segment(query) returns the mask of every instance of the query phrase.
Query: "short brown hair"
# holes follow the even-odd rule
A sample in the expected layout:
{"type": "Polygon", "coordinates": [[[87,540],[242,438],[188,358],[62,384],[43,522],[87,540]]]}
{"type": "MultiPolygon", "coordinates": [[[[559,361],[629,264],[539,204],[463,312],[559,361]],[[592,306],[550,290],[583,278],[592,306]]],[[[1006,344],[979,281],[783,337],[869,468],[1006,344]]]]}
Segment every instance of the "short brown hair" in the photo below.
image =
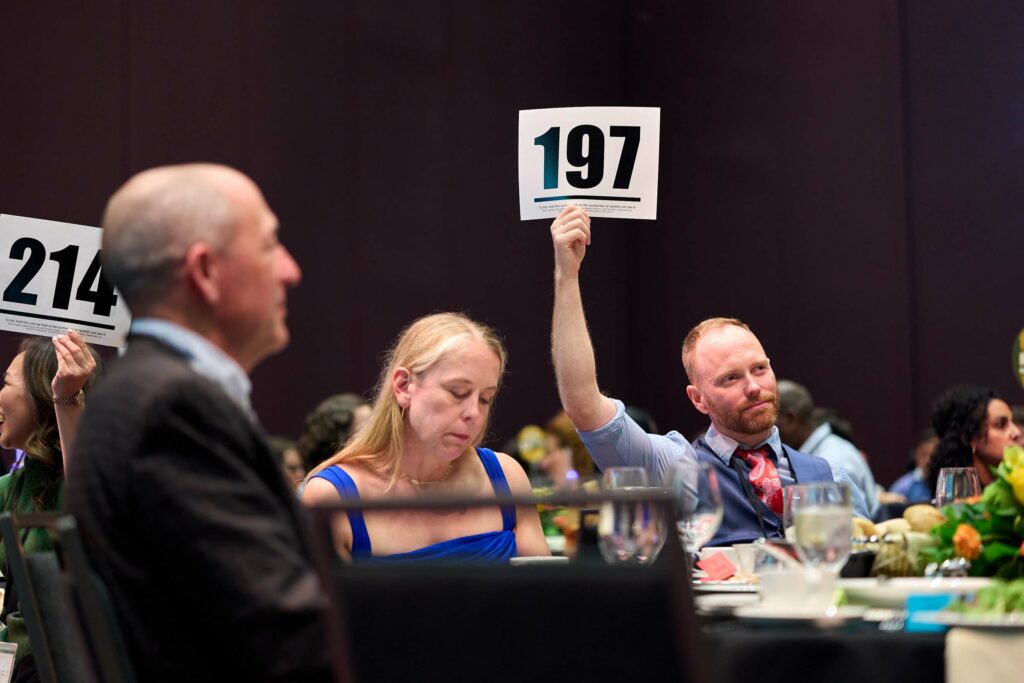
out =
{"type": "Polygon", "coordinates": [[[751,332],[749,326],[737,318],[716,317],[704,320],[696,325],[689,331],[684,339],[682,347],[682,362],[689,382],[694,384],[694,356],[696,344],[706,331],[713,328],[728,326],[736,326],[751,332]]]}

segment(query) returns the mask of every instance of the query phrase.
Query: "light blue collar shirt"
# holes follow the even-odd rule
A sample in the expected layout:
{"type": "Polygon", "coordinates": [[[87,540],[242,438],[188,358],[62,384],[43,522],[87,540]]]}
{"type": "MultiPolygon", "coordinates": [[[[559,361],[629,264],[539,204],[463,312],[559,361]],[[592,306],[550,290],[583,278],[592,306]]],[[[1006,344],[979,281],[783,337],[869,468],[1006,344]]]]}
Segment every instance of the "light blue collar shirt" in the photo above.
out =
{"type": "Polygon", "coordinates": [[[216,384],[255,422],[256,416],[252,408],[250,398],[252,387],[251,381],[243,369],[231,358],[220,349],[203,337],[190,330],[175,323],[162,319],[145,317],[132,320],[129,333],[152,337],[169,346],[184,356],[189,366],[196,372],[216,384]]]}
{"type": "MultiPolygon", "coordinates": [[[[749,448],[757,449],[767,445],[775,455],[777,469],[782,485],[795,483],[787,457],[784,452],[778,428],[773,426],[772,430],[768,438],[749,448]]],[[[735,449],[740,446],[739,442],[717,431],[712,423],[704,437],[704,441],[715,454],[720,459],[728,466],[735,449]]]]}

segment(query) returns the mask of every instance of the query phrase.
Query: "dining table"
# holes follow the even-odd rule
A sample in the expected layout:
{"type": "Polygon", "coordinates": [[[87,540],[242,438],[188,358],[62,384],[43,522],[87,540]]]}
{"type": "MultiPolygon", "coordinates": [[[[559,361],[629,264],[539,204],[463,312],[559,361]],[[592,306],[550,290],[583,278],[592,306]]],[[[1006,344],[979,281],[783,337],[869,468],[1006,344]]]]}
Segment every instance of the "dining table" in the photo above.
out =
{"type": "Polygon", "coordinates": [[[811,621],[795,623],[754,623],[740,618],[700,616],[701,634],[707,645],[709,678],[720,683],[756,681],[762,683],[808,681],[824,683],[904,683],[920,681],[939,683],[945,680],[945,634],[879,630],[877,623],[859,621],[852,623],[822,627],[811,621]]]}
{"type": "MultiPolygon", "coordinates": [[[[520,681],[608,680],[787,683],[910,683],[980,683],[1007,679],[962,676],[986,667],[950,667],[951,641],[990,653],[981,658],[1015,666],[1021,629],[1010,635],[991,636],[964,628],[919,633],[907,628],[895,583],[881,582],[873,594],[889,603],[884,610],[839,608],[834,618],[766,614],[742,607],[761,605],[760,590],[752,584],[711,591],[706,584],[691,581],[678,536],[670,534],[659,558],[648,566],[609,564],[584,526],[571,560],[513,563],[502,566],[395,566],[348,565],[332,551],[331,516],[345,510],[352,502],[315,509],[321,547],[319,564],[331,603],[330,634],[336,670],[355,674],[359,680],[463,680],[520,681]],[[732,607],[708,597],[730,591],[740,596],[732,607]]],[[[661,500],[648,492],[600,493],[602,499],[613,501],[661,500]]],[[[471,498],[429,502],[438,506],[480,504],[471,498]]],[[[497,503],[535,504],[535,500],[510,497],[497,503]]],[[[860,584],[848,584],[851,597],[865,594],[860,584]]],[[[388,503],[409,508],[414,503],[388,503]]]]}

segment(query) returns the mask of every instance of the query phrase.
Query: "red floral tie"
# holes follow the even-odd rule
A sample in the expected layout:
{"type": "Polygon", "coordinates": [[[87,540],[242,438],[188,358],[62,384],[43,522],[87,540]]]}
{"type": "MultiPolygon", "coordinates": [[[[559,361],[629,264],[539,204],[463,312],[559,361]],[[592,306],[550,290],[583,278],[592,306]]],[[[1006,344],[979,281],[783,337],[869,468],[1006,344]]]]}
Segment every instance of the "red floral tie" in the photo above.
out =
{"type": "Polygon", "coordinates": [[[766,447],[756,449],[749,449],[737,448],[735,454],[751,467],[748,477],[750,483],[760,499],[777,515],[781,515],[783,511],[783,499],[782,484],[775,465],[769,458],[770,449],[766,447]]]}

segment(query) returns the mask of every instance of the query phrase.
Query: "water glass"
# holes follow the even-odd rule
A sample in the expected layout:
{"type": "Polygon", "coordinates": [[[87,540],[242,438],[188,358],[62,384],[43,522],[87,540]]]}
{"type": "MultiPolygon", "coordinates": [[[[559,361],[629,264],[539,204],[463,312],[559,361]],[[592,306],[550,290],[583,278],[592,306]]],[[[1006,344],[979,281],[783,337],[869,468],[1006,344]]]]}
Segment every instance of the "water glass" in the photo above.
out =
{"type": "Polygon", "coordinates": [[[793,490],[788,496],[795,529],[795,547],[800,558],[806,567],[834,574],[838,573],[847,560],[851,550],[852,522],[852,505],[850,491],[846,486],[838,483],[821,483],[791,486],[793,490]]]}
{"type": "Polygon", "coordinates": [[[935,505],[941,507],[955,503],[980,495],[982,490],[977,471],[972,467],[961,467],[957,468],[941,468],[937,480],[935,505]]]}
{"type": "Polygon", "coordinates": [[[677,518],[677,525],[682,543],[691,556],[712,539],[721,525],[723,514],[723,506],[716,472],[710,464],[689,460],[679,460],[674,463],[670,472],[669,483],[676,498],[677,518]]]}
{"type": "MultiPolygon", "coordinates": [[[[610,563],[646,564],[654,560],[664,544],[666,526],[663,512],[660,507],[648,502],[604,502],[601,507],[598,531],[598,545],[603,557],[610,563]]],[[[632,491],[649,488],[649,481],[645,469],[634,467],[620,467],[606,469],[602,478],[603,489],[607,491],[619,490],[632,491]]]]}

